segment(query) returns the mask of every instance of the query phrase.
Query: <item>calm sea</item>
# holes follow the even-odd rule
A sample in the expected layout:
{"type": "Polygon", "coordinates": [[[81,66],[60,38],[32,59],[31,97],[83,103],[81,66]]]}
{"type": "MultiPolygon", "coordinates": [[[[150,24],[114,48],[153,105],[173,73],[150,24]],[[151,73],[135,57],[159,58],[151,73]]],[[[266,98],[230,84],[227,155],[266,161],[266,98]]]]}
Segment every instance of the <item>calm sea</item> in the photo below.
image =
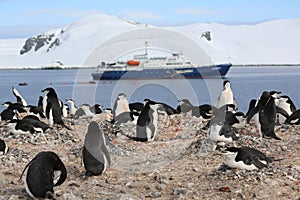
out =
{"type": "MultiPolygon", "coordinates": [[[[74,69],[70,70],[0,70],[0,103],[7,101],[17,101],[12,92],[12,86],[16,87],[29,104],[36,105],[38,101],[39,96],[43,96],[42,89],[49,87],[53,87],[57,92],[59,98],[63,101],[68,98],[73,98],[78,106],[83,103],[93,104],[98,103],[102,105],[106,108],[111,108],[118,93],[122,92],[126,94],[129,102],[143,101],[143,99],[148,98],[161,102],[167,103],[174,107],[178,105],[177,99],[188,98],[193,104],[198,105],[206,103],[213,104],[222,89],[222,79],[206,79],[188,80],[184,79],[180,80],[138,80],[130,81],[126,80],[112,81],[96,81],[93,85],[91,74],[95,70],[87,69],[74,69]],[[19,83],[27,83],[27,86],[19,86],[19,83]]],[[[275,90],[280,91],[285,95],[289,95],[292,99],[297,107],[299,107],[300,99],[300,66],[253,66],[249,67],[233,66],[225,77],[231,81],[232,89],[239,106],[240,111],[246,112],[248,107],[249,101],[253,98],[258,98],[263,91],[268,91],[275,90]]],[[[4,109],[0,105],[0,111],[4,109]]]]}

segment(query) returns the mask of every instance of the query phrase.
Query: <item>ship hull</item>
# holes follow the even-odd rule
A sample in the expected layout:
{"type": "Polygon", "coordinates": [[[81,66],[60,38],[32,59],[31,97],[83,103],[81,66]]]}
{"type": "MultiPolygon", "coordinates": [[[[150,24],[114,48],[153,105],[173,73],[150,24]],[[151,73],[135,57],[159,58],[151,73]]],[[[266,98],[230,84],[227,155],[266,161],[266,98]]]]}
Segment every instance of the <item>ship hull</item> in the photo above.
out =
{"type": "Polygon", "coordinates": [[[188,68],[181,68],[167,69],[163,68],[159,69],[155,68],[155,69],[130,70],[115,69],[113,70],[109,69],[92,73],[93,80],[116,80],[123,79],[121,80],[144,79],[194,79],[209,78],[213,78],[224,77],[227,73],[232,65],[230,64],[219,64],[217,65],[207,66],[188,68]]]}

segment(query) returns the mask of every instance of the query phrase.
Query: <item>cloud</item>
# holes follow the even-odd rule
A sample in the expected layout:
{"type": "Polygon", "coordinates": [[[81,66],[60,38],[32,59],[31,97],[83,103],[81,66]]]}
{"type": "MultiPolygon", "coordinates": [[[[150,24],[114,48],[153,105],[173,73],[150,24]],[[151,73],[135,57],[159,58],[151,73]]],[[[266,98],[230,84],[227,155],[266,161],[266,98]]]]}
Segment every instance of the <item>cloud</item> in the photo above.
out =
{"type": "Polygon", "coordinates": [[[69,9],[56,9],[44,8],[46,9],[32,10],[27,11],[27,15],[28,14],[32,16],[36,16],[46,14],[46,15],[50,14],[54,16],[65,17],[75,18],[79,18],[87,16],[98,12],[100,11],[92,10],[87,10],[69,9]]]}
{"type": "Polygon", "coordinates": [[[123,17],[129,19],[149,19],[147,20],[159,19],[163,18],[163,15],[159,14],[156,14],[152,12],[148,11],[140,11],[128,10],[123,12],[123,17]]]}
{"type": "Polygon", "coordinates": [[[218,10],[214,10],[199,8],[184,8],[177,10],[177,13],[183,15],[216,15],[221,13],[222,12],[218,10]]]}

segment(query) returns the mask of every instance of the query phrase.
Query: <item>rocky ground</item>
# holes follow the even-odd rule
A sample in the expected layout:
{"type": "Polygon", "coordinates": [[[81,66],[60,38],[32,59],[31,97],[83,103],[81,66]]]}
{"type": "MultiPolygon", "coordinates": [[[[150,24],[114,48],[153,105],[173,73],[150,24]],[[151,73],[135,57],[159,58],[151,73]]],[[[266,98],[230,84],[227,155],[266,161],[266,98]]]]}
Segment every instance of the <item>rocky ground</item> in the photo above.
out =
{"type": "Polygon", "coordinates": [[[115,135],[111,134],[111,125],[105,122],[101,123],[102,128],[111,140],[113,145],[109,148],[112,164],[102,176],[84,178],[84,167],[81,160],[81,150],[90,119],[75,121],[67,118],[66,122],[75,130],[71,131],[57,127],[46,133],[44,137],[40,137],[33,141],[29,135],[16,135],[10,134],[9,129],[4,122],[0,124],[1,138],[5,140],[10,149],[8,153],[0,157],[0,199],[30,199],[24,189],[24,181],[19,179],[22,172],[27,163],[38,153],[44,150],[57,152],[67,169],[68,177],[62,185],[55,188],[55,198],[72,200],[81,199],[221,199],[300,199],[300,126],[276,126],[276,134],[283,140],[261,139],[253,125],[247,127],[239,131],[240,137],[238,141],[227,145],[246,146],[257,148],[270,157],[274,157],[275,161],[267,168],[255,171],[247,171],[230,169],[223,165],[225,159],[220,150],[211,150],[211,143],[206,137],[207,131],[200,129],[206,124],[199,119],[180,115],[168,122],[165,118],[161,117],[159,123],[159,133],[154,142],[141,143],[130,140],[123,134],[134,134],[134,125],[121,126],[119,134],[115,135]]]}

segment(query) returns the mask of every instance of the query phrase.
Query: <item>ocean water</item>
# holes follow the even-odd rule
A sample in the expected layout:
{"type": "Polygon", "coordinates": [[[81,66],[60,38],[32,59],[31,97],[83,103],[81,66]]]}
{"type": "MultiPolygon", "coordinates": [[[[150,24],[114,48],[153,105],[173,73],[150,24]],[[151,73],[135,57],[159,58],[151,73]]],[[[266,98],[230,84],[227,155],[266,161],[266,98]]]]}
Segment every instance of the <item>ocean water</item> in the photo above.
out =
{"type": "MultiPolygon", "coordinates": [[[[200,105],[206,103],[213,104],[217,98],[222,88],[223,79],[219,78],[209,79],[200,79],[190,80],[186,79],[174,80],[130,80],[108,81],[100,81],[90,82],[92,79],[91,73],[95,70],[89,69],[72,69],[68,70],[0,70],[0,103],[7,101],[17,101],[12,92],[12,86],[16,87],[29,104],[33,105],[37,104],[39,96],[43,96],[42,90],[48,87],[53,87],[62,101],[69,98],[73,98],[78,106],[83,103],[88,103],[92,105],[98,103],[102,105],[106,108],[112,108],[117,95],[122,92],[126,94],[129,102],[143,101],[143,99],[148,98],[161,102],[167,103],[175,108],[178,104],[177,99],[188,98],[195,105],[200,105]],[[27,83],[27,86],[20,86],[19,83],[27,83]]],[[[234,96],[238,103],[240,112],[247,112],[249,101],[254,98],[257,99],[263,91],[270,91],[272,90],[281,91],[283,95],[289,95],[292,99],[297,107],[299,107],[300,99],[300,66],[252,66],[248,67],[242,66],[234,66],[229,71],[226,77],[230,81],[234,96]]],[[[0,111],[5,108],[0,105],[0,111]]]]}

